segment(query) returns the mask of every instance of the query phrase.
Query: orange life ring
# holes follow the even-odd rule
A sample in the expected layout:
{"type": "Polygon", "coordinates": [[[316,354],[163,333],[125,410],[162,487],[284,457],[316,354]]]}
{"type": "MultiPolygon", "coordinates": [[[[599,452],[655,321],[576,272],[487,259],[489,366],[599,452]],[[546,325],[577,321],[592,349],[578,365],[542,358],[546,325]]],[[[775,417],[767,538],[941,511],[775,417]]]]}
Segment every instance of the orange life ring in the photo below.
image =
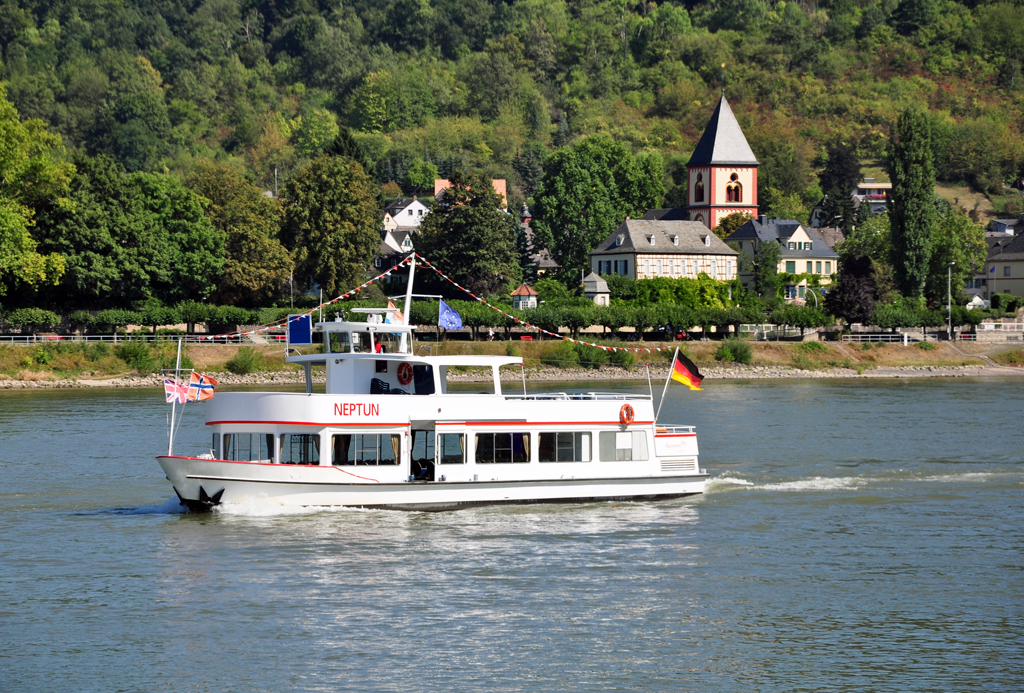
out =
{"type": "Polygon", "coordinates": [[[625,403],[620,409],[619,417],[622,424],[627,425],[634,423],[634,411],[631,405],[625,403]]]}
{"type": "Polygon", "coordinates": [[[399,365],[397,373],[398,379],[402,385],[406,385],[412,381],[413,377],[413,368],[408,362],[404,362],[399,365]]]}

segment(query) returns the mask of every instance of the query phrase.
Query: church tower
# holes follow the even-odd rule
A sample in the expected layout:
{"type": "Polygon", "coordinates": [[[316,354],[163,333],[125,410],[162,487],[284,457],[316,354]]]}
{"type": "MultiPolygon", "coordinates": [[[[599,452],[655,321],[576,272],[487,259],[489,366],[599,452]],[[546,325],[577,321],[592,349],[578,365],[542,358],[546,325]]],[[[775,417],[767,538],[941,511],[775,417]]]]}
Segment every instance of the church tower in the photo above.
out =
{"type": "Polygon", "coordinates": [[[757,200],[757,169],[759,165],[723,93],[723,95],[688,163],[688,196],[687,219],[701,222],[713,230],[723,217],[739,212],[747,213],[756,218],[758,213],[757,200]]]}

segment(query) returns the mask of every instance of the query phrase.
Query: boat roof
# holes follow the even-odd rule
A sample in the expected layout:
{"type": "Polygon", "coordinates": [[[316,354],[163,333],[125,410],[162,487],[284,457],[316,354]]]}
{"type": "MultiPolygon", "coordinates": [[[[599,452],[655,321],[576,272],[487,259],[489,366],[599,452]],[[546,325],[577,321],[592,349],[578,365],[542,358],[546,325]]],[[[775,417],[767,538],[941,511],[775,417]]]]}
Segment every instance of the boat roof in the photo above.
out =
{"type": "Polygon", "coordinates": [[[288,356],[285,361],[293,363],[312,362],[324,362],[329,359],[351,359],[410,361],[442,366],[488,367],[510,365],[520,365],[523,361],[522,357],[494,355],[448,355],[434,356],[426,355],[420,356],[403,353],[374,353],[365,352],[359,353],[326,354],[322,353],[288,356]]]}
{"type": "Polygon", "coordinates": [[[366,331],[393,333],[410,332],[414,331],[414,326],[391,323],[346,322],[345,322],[330,321],[332,322],[317,322],[315,326],[325,332],[368,332],[366,331]]]}

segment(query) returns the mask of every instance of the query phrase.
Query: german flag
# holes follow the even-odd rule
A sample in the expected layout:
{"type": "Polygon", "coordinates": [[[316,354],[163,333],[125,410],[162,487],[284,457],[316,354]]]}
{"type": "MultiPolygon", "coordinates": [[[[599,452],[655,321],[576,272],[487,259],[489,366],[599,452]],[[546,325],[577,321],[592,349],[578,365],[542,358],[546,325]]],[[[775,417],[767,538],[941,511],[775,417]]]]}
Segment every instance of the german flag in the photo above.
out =
{"type": "Polygon", "coordinates": [[[700,384],[703,378],[695,364],[682,353],[677,352],[674,362],[671,377],[673,379],[686,385],[692,390],[701,390],[700,384]]]}

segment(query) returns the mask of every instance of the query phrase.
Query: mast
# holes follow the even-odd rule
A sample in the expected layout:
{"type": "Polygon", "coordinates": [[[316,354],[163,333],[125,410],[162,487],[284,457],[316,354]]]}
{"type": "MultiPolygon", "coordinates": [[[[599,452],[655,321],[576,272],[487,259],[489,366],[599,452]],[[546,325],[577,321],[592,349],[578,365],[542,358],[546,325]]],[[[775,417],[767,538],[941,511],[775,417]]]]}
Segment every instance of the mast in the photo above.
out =
{"type": "MultiPolygon", "coordinates": [[[[415,271],[415,252],[409,255],[409,273],[407,285],[407,290],[405,298],[403,316],[403,325],[409,326],[414,275],[415,271]]],[[[400,338],[399,352],[406,353],[406,347],[407,333],[403,332],[400,338]]],[[[411,352],[411,344],[409,350],[411,352]]]]}
{"type": "Polygon", "coordinates": [[[175,396],[172,402],[172,409],[170,422],[168,448],[168,456],[173,455],[173,444],[175,428],[175,415],[177,399],[178,376],[180,369],[181,357],[182,339],[179,338],[178,343],[176,363],[174,374],[175,392],[175,396]]]}

